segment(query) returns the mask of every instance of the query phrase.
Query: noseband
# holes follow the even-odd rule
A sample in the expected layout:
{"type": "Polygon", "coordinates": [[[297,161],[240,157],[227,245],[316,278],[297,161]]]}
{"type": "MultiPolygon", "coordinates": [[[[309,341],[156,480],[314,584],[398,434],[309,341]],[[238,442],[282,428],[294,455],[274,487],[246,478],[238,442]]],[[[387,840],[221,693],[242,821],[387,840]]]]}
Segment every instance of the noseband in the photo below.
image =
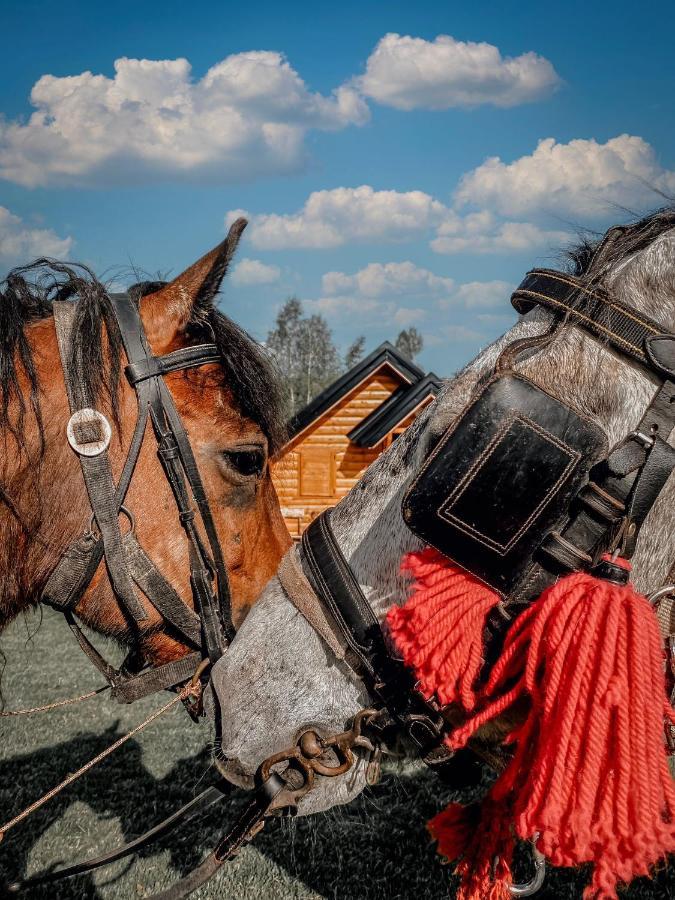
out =
{"type": "Polygon", "coordinates": [[[70,445],[79,458],[92,512],[88,527],[64,552],[44,587],[41,601],[63,613],[83,650],[112,686],[112,694],[121,702],[130,702],[148,694],[183,683],[190,678],[203,657],[214,663],[221,655],[234,634],[229,581],[216,528],[186,429],[163,377],[168,373],[222,361],[217,345],[210,343],[194,345],[160,356],[152,355],[136,303],[126,292],[109,295],[127,356],[126,378],[137,394],[138,407],[137,419],[119,480],[115,484],[108,453],[112,430],[105,416],[94,408],[94,400],[77,371],[72,371],[74,303],[55,301],[54,319],[71,414],[66,431],[70,445]],[[159,459],[175,500],[179,522],[188,540],[190,577],[194,609],[187,605],[150,559],[136,537],[134,518],[124,503],[137,463],[149,420],[156,439],[159,459]],[[144,664],[133,649],[119,671],[106,662],[75,622],[73,612],[104,558],[111,587],[137,639],[148,619],[148,600],[191,651],[181,659],[140,671],[144,664]],[[121,528],[120,513],[130,526],[121,528]]]}

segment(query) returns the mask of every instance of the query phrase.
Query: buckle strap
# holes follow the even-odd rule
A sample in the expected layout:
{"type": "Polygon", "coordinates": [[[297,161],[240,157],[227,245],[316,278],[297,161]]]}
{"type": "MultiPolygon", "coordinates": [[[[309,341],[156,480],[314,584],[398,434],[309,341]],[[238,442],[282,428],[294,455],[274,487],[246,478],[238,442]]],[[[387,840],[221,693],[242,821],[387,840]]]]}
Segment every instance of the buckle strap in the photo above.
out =
{"type": "Polygon", "coordinates": [[[221,362],[221,357],[218,348],[215,344],[201,344],[176,350],[162,356],[150,356],[146,358],[133,360],[125,368],[125,374],[129,382],[133,386],[149,378],[166,375],[171,372],[206,364],[221,362]]]}

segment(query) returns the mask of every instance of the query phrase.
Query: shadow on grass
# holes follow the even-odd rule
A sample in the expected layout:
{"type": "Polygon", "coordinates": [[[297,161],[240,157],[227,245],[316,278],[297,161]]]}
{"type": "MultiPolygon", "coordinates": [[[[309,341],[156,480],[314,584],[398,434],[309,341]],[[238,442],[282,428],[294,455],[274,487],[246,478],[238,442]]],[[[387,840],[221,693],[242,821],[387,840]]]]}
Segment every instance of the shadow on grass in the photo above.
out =
{"type": "MultiPolygon", "coordinates": [[[[449,794],[431,773],[422,772],[413,776],[386,776],[382,783],[346,807],[306,819],[271,821],[256,840],[255,850],[327,900],[374,900],[378,898],[439,900],[453,895],[454,880],[448,868],[441,866],[425,830],[425,822],[448,802],[449,794]]],[[[155,778],[143,765],[140,745],[131,740],[105,763],[68,788],[9,834],[0,850],[0,877],[3,882],[25,876],[30,853],[52,825],[62,818],[74,802],[86,804],[100,819],[115,818],[125,841],[133,838],[194,796],[214,779],[207,750],[177,762],[163,778],[155,778]]],[[[0,804],[4,818],[18,811],[110,744],[118,736],[116,723],[101,734],[84,734],[44,750],[17,756],[0,763],[0,804]]],[[[149,859],[167,850],[176,879],[196,866],[247,800],[242,793],[211,812],[207,819],[167,836],[140,852],[139,857],[149,859]]],[[[550,873],[538,900],[581,898],[585,876],[560,869],[550,873]]],[[[675,896],[675,873],[665,869],[658,872],[654,882],[639,880],[623,895],[632,900],[663,900],[675,896]]],[[[57,887],[30,890],[30,898],[96,898],[101,896],[90,876],[79,876],[57,887]]],[[[63,836],[59,863],[67,864],[89,855],[95,835],[63,836]]],[[[125,877],[127,867],[117,863],[117,898],[137,897],[137,886],[125,877]]],[[[516,865],[516,878],[527,879],[527,860],[524,854],[516,865]]],[[[228,883],[223,883],[223,896],[231,896],[228,883]]],[[[118,841],[117,836],[106,843],[106,850],[118,841]]],[[[32,866],[47,864],[44,860],[33,860],[32,866]]]]}

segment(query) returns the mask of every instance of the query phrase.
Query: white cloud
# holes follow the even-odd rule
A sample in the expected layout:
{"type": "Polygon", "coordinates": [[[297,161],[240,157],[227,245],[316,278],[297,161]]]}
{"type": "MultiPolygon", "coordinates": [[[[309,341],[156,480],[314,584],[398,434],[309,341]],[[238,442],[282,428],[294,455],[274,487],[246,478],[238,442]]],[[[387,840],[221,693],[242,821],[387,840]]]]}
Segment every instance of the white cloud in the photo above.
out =
{"type": "MultiPolygon", "coordinates": [[[[377,191],[367,184],[356,188],[343,187],[311,193],[301,209],[293,214],[251,214],[241,209],[229,211],[225,219],[226,227],[242,214],[251,221],[246,236],[256,249],[328,249],[355,242],[388,243],[432,237],[431,246],[436,252],[444,254],[480,254],[527,251],[534,248],[556,246],[567,239],[567,233],[560,230],[548,230],[528,222],[504,221],[488,210],[460,214],[425,192],[377,191]]],[[[341,290],[334,273],[327,273],[324,291],[337,292],[341,290]]],[[[371,277],[381,280],[387,274],[376,268],[358,275],[362,280],[371,277]]],[[[345,290],[352,290],[351,285],[345,284],[345,290]]]]}
{"type": "MultiPolygon", "coordinates": [[[[422,191],[379,191],[368,185],[312,192],[299,211],[288,214],[263,213],[252,216],[247,238],[259,249],[326,249],[354,242],[382,243],[429,238],[432,249],[441,254],[476,254],[523,253],[556,248],[569,241],[570,233],[558,224],[562,216],[580,224],[607,218],[616,205],[633,208],[651,205],[658,199],[651,187],[675,196],[675,172],[659,166],[652,148],[642,138],[623,135],[600,144],[593,140],[577,140],[557,145],[553,139],[542,140],[533,153],[506,164],[495,156],[461,178],[451,206],[422,191]]],[[[352,290],[351,283],[340,287],[333,273],[328,273],[324,291],[352,290]]],[[[228,224],[241,214],[248,215],[244,210],[232,210],[227,217],[228,224]]]]}
{"type": "Polygon", "coordinates": [[[569,239],[568,233],[561,230],[548,230],[530,222],[502,221],[487,209],[482,211],[461,216],[453,211],[439,227],[436,236],[431,242],[432,249],[441,254],[490,254],[502,252],[522,252],[536,248],[557,246],[569,239]]]}
{"type": "Polygon", "coordinates": [[[42,76],[33,87],[30,100],[36,110],[25,124],[19,120],[0,123],[0,177],[25,185],[121,182],[166,178],[194,178],[224,182],[299,170],[305,161],[304,137],[309,129],[336,130],[352,124],[362,124],[369,118],[369,108],[353,86],[338,87],[329,97],[309,91],[303,80],[279,52],[253,51],[229,56],[209,69],[201,80],[194,81],[187,59],[159,60],[117,59],[113,78],[88,72],[68,77],[42,76]]]}
{"type": "Polygon", "coordinates": [[[499,280],[485,282],[475,281],[462,284],[456,290],[453,297],[454,302],[461,304],[470,309],[480,309],[496,307],[506,302],[515,288],[510,282],[499,280]]]}
{"type": "Polygon", "coordinates": [[[351,276],[341,272],[329,272],[324,275],[322,281],[322,289],[325,294],[332,295],[354,291],[365,297],[378,297],[394,295],[434,295],[452,291],[455,281],[451,278],[438,276],[426,269],[418,267],[409,261],[404,262],[372,263],[351,276]]]}
{"type": "Polygon", "coordinates": [[[420,322],[427,318],[427,311],[419,307],[408,308],[410,307],[399,307],[396,311],[393,316],[395,323],[403,328],[406,328],[413,324],[420,322]]]}
{"type": "Polygon", "coordinates": [[[388,34],[381,39],[368,59],[365,74],[356,81],[363,93],[382,104],[405,110],[420,108],[435,110],[490,104],[501,107],[508,107],[539,99],[549,93],[561,83],[550,61],[531,51],[517,57],[502,57],[498,48],[490,44],[459,41],[448,35],[440,35],[433,41],[395,34],[388,34]]]}
{"type": "Polygon", "coordinates": [[[425,320],[432,311],[454,309],[483,310],[505,304],[514,287],[509,283],[499,280],[482,282],[474,281],[457,285],[452,278],[441,276],[408,262],[372,263],[352,274],[337,271],[325,273],[322,280],[322,297],[307,302],[308,308],[340,321],[356,320],[360,322],[393,321],[404,327],[425,320]]]}
{"type": "MultiPolygon", "coordinates": [[[[424,192],[377,191],[367,184],[354,188],[343,187],[311,193],[303,207],[296,213],[286,215],[270,214],[251,215],[247,236],[253,246],[259,249],[310,248],[333,248],[356,240],[383,241],[400,241],[418,236],[441,222],[448,213],[447,207],[424,192]]],[[[249,215],[240,209],[229,213],[226,219],[228,225],[239,213],[249,215]]]]}
{"type": "Polygon", "coordinates": [[[532,154],[520,158],[511,163],[505,163],[498,157],[492,157],[462,178],[454,197],[459,207],[469,204],[493,210],[505,216],[530,215],[548,211],[571,216],[577,221],[585,217],[607,216],[614,204],[634,209],[659,202],[652,187],[670,195],[675,194],[675,171],[665,169],[658,163],[653,148],[641,137],[624,134],[609,140],[603,144],[594,140],[576,139],[566,144],[557,142],[552,138],[542,139],[532,154]]]}
{"type": "Polygon", "coordinates": [[[7,208],[0,206],[0,261],[9,265],[32,261],[34,257],[44,256],[58,258],[67,258],[74,242],[72,237],[59,238],[51,229],[35,228],[28,225],[20,218],[10,212],[7,208]]]}
{"type": "Polygon", "coordinates": [[[278,281],[281,275],[281,271],[278,266],[266,264],[259,260],[244,258],[233,268],[231,279],[232,283],[242,286],[270,284],[278,281]]]}

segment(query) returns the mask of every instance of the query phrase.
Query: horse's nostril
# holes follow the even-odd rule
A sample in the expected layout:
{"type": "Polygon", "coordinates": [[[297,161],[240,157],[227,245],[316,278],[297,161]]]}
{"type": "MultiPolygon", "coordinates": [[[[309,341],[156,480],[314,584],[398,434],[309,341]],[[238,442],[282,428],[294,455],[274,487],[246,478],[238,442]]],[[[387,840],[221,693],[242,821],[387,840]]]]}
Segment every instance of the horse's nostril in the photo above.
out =
{"type": "Polygon", "coordinates": [[[225,779],[234,785],[251,791],[255,785],[253,776],[247,773],[237,759],[224,759],[215,756],[215,764],[218,770],[225,779]]]}

